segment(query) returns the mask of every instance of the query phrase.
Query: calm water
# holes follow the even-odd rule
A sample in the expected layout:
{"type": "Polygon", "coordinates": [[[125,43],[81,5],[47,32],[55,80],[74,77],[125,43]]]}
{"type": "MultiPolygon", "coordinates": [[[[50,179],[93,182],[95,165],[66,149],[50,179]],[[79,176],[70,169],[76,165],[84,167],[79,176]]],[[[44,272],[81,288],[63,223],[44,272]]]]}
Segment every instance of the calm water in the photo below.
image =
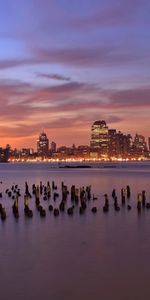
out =
{"type": "MultiPolygon", "coordinates": [[[[146,190],[147,201],[150,201],[150,165],[144,164],[121,165],[117,168],[71,169],[50,168],[49,164],[0,164],[0,185],[0,190],[5,194],[1,201],[6,208],[7,218],[5,222],[0,221],[0,299],[5,300],[13,299],[18,300],[74,300],[78,299],[95,300],[128,300],[132,299],[141,300],[150,300],[150,211],[146,209],[137,214],[136,203],[137,193],[142,190],[146,190]],[[24,189],[24,182],[28,181],[30,188],[33,183],[38,184],[41,179],[46,184],[47,180],[56,182],[59,191],[62,179],[69,188],[73,183],[78,187],[91,184],[93,194],[99,198],[94,203],[98,209],[97,215],[91,214],[92,200],[89,204],[85,214],[80,216],[76,207],[74,215],[69,217],[66,213],[62,213],[56,218],[48,210],[49,201],[41,201],[47,212],[46,218],[41,219],[35,208],[34,198],[29,201],[34,214],[33,219],[26,219],[23,210],[23,197],[19,202],[20,217],[17,222],[12,215],[12,200],[8,199],[4,192],[6,188],[15,183],[21,187],[22,193],[24,189]],[[114,211],[111,198],[111,190],[115,187],[120,200],[120,189],[128,184],[130,185],[132,194],[130,201],[133,209],[129,212],[124,206],[119,213],[114,211]],[[104,193],[108,193],[111,205],[109,213],[105,215],[102,210],[104,193]]],[[[60,199],[53,205],[58,207],[60,199]]],[[[68,197],[68,207],[71,202],[68,197]]]]}

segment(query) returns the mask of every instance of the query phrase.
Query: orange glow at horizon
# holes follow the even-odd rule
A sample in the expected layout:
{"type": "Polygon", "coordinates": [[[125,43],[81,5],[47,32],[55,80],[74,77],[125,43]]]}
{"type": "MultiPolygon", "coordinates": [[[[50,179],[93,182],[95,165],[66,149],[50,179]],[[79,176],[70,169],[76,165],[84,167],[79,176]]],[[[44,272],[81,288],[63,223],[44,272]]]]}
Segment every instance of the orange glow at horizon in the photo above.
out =
{"type": "MultiPolygon", "coordinates": [[[[49,139],[50,143],[53,141],[57,143],[57,147],[64,145],[68,146],[72,146],[72,144],[75,144],[76,146],[81,145],[90,145],[91,128],[92,127],[88,126],[81,128],[80,126],[78,127],[66,128],[48,129],[44,129],[49,139]]],[[[19,148],[17,149],[26,148],[32,148],[36,151],[37,144],[37,140],[42,129],[37,132],[36,134],[30,135],[20,136],[16,137],[12,137],[8,135],[5,137],[0,137],[0,147],[5,147],[7,143],[8,144],[13,148],[19,148]]],[[[142,131],[141,125],[139,122],[137,125],[136,131],[131,129],[129,125],[129,123],[123,122],[122,123],[113,125],[114,126],[107,124],[110,128],[117,129],[117,131],[122,131],[122,132],[127,134],[131,134],[133,138],[136,132],[141,134],[145,136],[147,141],[149,134],[148,126],[145,131],[142,131]]]]}

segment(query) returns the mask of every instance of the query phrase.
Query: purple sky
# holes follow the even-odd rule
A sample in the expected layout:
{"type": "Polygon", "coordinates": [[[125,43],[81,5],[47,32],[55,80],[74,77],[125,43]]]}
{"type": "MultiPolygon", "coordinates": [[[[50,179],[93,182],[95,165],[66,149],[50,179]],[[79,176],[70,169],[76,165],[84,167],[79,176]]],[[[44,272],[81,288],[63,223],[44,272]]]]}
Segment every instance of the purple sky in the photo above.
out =
{"type": "Polygon", "coordinates": [[[4,0],[0,5],[0,101],[1,105],[0,114],[0,147],[9,142],[12,146],[22,147],[30,146],[35,147],[39,132],[44,128],[51,142],[53,139],[58,145],[85,144],[89,144],[90,138],[90,129],[92,122],[98,119],[104,119],[108,124],[109,128],[114,128],[133,135],[137,132],[146,136],[150,136],[149,128],[150,106],[150,0],[82,0],[78,1],[62,0],[4,0]]]}

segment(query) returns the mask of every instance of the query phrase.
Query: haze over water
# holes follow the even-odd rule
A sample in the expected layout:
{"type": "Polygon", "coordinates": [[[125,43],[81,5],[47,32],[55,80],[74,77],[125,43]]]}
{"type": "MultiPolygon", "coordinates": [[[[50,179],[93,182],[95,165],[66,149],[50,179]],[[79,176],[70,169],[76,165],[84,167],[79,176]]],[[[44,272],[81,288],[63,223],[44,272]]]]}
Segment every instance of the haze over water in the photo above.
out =
{"type": "MultiPolygon", "coordinates": [[[[6,208],[7,218],[5,222],[0,221],[0,235],[1,239],[0,254],[0,261],[1,271],[0,275],[1,289],[0,295],[2,300],[15,299],[20,300],[61,300],[92,299],[96,300],[103,299],[123,300],[138,299],[149,299],[150,295],[149,283],[150,271],[149,255],[150,251],[150,211],[145,209],[138,213],[136,207],[137,193],[145,189],[148,202],[150,198],[150,186],[149,182],[150,168],[148,164],[143,167],[130,165],[125,168],[68,169],[50,168],[50,164],[10,164],[0,165],[2,183],[0,187],[4,195],[1,201],[6,208]],[[38,184],[41,180],[45,185],[47,181],[54,180],[58,186],[59,193],[62,181],[68,185],[69,191],[72,183],[78,187],[92,184],[92,192],[99,200],[89,202],[85,215],[79,215],[79,209],[76,208],[73,216],[68,216],[66,212],[62,213],[56,218],[47,210],[50,202],[57,208],[61,200],[61,196],[54,204],[52,198],[49,202],[41,200],[42,204],[46,209],[46,218],[41,218],[35,206],[34,197],[30,201],[30,206],[33,210],[33,218],[29,219],[24,216],[23,207],[24,182],[28,181],[30,188],[33,183],[38,184]],[[111,195],[112,189],[116,187],[119,203],[120,201],[120,190],[128,184],[131,188],[131,198],[128,202],[132,205],[132,210],[128,211],[126,207],[121,207],[121,212],[115,212],[111,195]],[[14,218],[12,212],[12,200],[7,197],[4,191],[14,183],[19,185],[23,194],[19,202],[20,217],[17,222],[14,218]],[[104,193],[108,193],[110,201],[110,211],[105,215],[102,210],[104,193]],[[90,208],[95,205],[98,209],[97,214],[93,215],[90,208]]],[[[71,204],[69,194],[67,206],[71,204]]]]}

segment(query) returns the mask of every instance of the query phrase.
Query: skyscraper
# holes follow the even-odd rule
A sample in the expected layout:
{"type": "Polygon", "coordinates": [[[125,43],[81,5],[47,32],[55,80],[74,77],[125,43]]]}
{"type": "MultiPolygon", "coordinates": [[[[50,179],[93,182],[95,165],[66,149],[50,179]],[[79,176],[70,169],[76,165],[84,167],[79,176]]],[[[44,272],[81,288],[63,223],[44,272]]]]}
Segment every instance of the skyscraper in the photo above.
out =
{"type": "Polygon", "coordinates": [[[148,137],[148,149],[150,152],[150,137],[148,137]]]}
{"type": "Polygon", "coordinates": [[[39,136],[39,138],[37,142],[37,153],[42,156],[47,156],[49,151],[49,141],[47,137],[46,133],[42,132],[39,136]]]}
{"type": "Polygon", "coordinates": [[[109,156],[112,157],[114,156],[115,158],[117,155],[117,145],[116,138],[117,134],[116,129],[109,129],[108,132],[109,143],[107,144],[109,145],[108,150],[109,156]]]}
{"type": "Polygon", "coordinates": [[[117,157],[125,158],[129,158],[130,157],[131,149],[131,144],[132,138],[130,134],[123,134],[120,130],[118,133],[117,131],[116,138],[116,153],[117,157]]]}
{"type": "Polygon", "coordinates": [[[90,142],[91,150],[91,154],[93,157],[95,152],[97,154],[94,156],[101,156],[99,157],[107,156],[108,154],[108,128],[105,121],[103,120],[99,120],[94,122],[91,128],[91,144],[90,142]]]}
{"type": "Polygon", "coordinates": [[[136,134],[134,139],[133,146],[133,150],[135,155],[138,156],[145,156],[147,154],[148,150],[147,145],[145,139],[145,137],[144,136],[140,134],[136,134]]]}
{"type": "Polygon", "coordinates": [[[55,153],[56,151],[56,144],[53,140],[51,143],[51,153],[55,153]]]}

